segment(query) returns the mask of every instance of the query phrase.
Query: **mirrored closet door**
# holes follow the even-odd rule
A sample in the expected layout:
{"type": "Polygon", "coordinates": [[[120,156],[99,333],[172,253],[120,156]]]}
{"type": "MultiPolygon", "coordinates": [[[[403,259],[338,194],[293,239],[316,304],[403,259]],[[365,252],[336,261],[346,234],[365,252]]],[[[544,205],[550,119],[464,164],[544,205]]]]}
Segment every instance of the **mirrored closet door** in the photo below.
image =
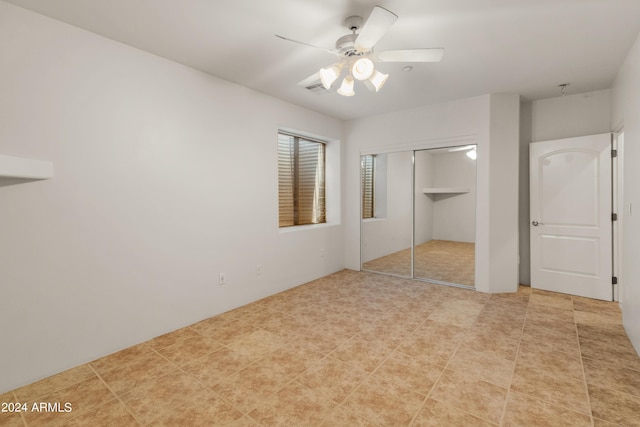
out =
{"type": "Polygon", "coordinates": [[[414,277],[440,283],[474,286],[475,256],[476,164],[476,145],[458,147],[415,151],[415,194],[414,215],[415,219],[414,240],[414,277]]]}
{"type": "Polygon", "coordinates": [[[412,277],[412,243],[413,155],[412,151],[374,154],[361,156],[361,202],[362,206],[361,237],[361,257],[363,270],[384,273],[404,277],[412,277]]]}
{"type": "Polygon", "coordinates": [[[444,284],[468,287],[474,287],[475,255],[476,167],[476,145],[365,155],[361,157],[361,248],[362,270],[444,284]]]}

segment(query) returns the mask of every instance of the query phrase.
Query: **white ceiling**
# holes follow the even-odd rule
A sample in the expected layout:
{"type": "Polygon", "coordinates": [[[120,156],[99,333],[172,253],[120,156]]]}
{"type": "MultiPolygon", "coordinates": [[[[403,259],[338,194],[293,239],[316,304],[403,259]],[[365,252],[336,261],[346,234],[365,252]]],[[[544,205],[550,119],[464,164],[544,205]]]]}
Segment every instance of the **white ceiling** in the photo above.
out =
{"type": "Polygon", "coordinates": [[[134,0],[6,0],[12,3],[253,89],[340,119],[350,119],[460,98],[496,92],[520,93],[526,100],[543,99],[560,95],[558,84],[570,82],[567,93],[579,93],[608,88],[616,72],[640,30],[640,1],[632,0],[134,0]],[[301,80],[335,61],[332,54],[275,38],[274,33],[332,49],[337,38],[350,32],[342,25],[345,17],[356,14],[366,18],[376,4],[395,12],[400,18],[376,47],[376,51],[429,47],[445,47],[443,62],[415,64],[411,72],[402,71],[403,64],[380,64],[376,67],[391,75],[380,93],[373,93],[357,82],[355,97],[348,98],[334,93],[316,94],[295,85],[301,80]]]}

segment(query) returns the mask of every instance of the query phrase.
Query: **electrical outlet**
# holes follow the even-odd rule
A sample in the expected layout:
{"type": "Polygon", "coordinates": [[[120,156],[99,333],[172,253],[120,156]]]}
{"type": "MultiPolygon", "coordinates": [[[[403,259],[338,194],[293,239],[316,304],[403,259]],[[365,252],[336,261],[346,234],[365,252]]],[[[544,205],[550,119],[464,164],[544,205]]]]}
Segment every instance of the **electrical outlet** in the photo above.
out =
{"type": "Polygon", "coordinates": [[[325,254],[324,248],[321,248],[320,251],[320,257],[323,258],[324,258],[324,254],[325,254]]]}
{"type": "Polygon", "coordinates": [[[259,264],[257,264],[256,267],[256,275],[261,275],[262,273],[262,266],[259,264]]]}
{"type": "Polygon", "coordinates": [[[219,285],[224,285],[226,284],[226,280],[225,273],[219,273],[219,285]]]}

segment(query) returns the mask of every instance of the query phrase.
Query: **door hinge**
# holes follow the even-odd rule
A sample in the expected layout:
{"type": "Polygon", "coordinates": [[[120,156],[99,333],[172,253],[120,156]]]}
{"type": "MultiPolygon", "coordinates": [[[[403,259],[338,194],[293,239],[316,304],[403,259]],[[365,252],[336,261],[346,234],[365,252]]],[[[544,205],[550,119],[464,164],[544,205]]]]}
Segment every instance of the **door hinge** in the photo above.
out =
{"type": "Polygon", "coordinates": [[[611,152],[611,156],[612,158],[616,158],[617,156],[617,151],[616,149],[612,149],[611,152]]]}
{"type": "Polygon", "coordinates": [[[612,279],[612,283],[613,285],[617,285],[618,283],[618,278],[615,276],[613,276],[612,279]]]}
{"type": "Polygon", "coordinates": [[[618,219],[617,213],[612,213],[611,220],[613,221],[617,221],[618,219]]]}

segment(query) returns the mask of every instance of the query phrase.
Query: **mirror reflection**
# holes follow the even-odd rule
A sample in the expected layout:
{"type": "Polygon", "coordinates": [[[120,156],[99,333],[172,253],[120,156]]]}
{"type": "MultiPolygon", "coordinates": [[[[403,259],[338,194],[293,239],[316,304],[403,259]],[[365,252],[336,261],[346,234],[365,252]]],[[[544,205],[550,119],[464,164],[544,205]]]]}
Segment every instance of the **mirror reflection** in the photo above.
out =
{"type": "Polygon", "coordinates": [[[476,166],[476,145],[367,155],[361,156],[361,257],[363,270],[447,284],[474,286],[475,256],[476,166]]]}
{"type": "Polygon", "coordinates": [[[361,186],[362,202],[361,247],[362,269],[365,270],[405,277],[411,277],[412,208],[412,173],[413,151],[361,156],[361,186]]]}
{"type": "Polygon", "coordinates": [[[414,277],[427,280],[474,287],[475,255],[476,167],[476,145],[438,149],[420,150],[415,152],[415,227],[414,277]]]}

